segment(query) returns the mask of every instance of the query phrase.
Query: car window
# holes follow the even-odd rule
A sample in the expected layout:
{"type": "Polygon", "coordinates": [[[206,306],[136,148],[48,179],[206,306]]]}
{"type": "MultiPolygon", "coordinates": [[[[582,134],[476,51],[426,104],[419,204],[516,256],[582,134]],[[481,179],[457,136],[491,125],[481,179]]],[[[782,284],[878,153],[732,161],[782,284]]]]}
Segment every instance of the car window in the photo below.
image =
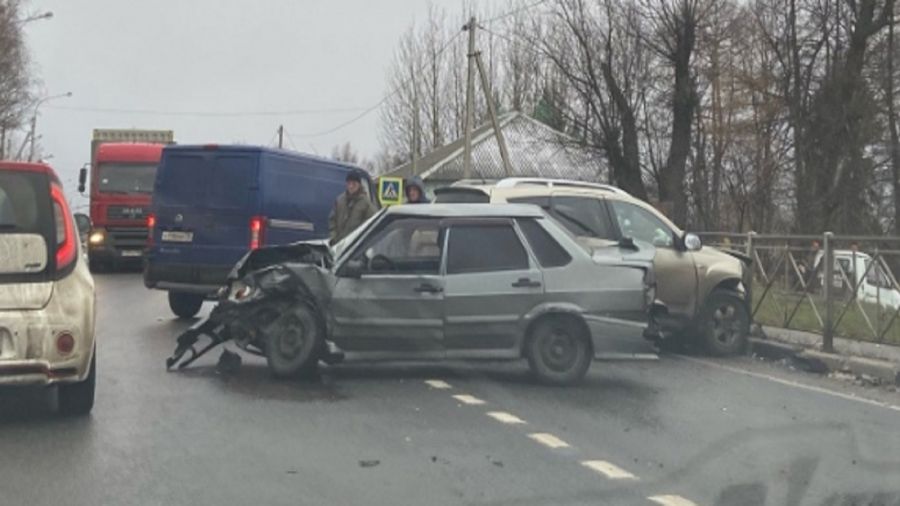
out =
{"type": "Polygon", "coordinates": [[[473,225],[458,225],[451,228],[448,250],[448,257],[447,274],[453,274],[515,270],[524,270],[529,268],[528,255],[511,224],[475,224],[473,225]]]}
{"type": "Polygon", "coordinates": [[[429,274],[438,274],[442,253],[442,238],[439,219],[400,218],[391,221],[368,237],[354,255],[354,260],[361,260],[365,266],[364,271],[371,274],[386,273],[429,274]]]}
{"type": "Polygon", "coordinates": [[[622,235],[628,237],[650,243],[657,247],[674,247],[674,232],[661,220],[649,211],[640,206],[623,201],[611,200],[611,204],[622,235]]]}
{"type": "Polygon", "coordinates": [[[572,259],[568,252],[534,219],[519,219],[518,224],[537,259],[542,267],[560,267],[568,264],[572,259]]]}
{"type": "Polygon", "coordinates": [[[560,196],[546,197],[534,196],[509,199],[510,203],[526,203],[540,206],[559,222],[565,228],[575,235],[608,239],[614,239],[615,234],[612,227],[612,223],[605,205],[602,199],[589,197],[569,196],[560,196]]]}

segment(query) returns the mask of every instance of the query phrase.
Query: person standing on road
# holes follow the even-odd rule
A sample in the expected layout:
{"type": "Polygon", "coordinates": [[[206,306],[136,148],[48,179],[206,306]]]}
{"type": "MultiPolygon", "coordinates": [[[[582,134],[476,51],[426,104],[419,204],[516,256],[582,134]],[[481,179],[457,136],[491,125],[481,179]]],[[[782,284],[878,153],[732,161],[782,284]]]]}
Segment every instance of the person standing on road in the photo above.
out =
{"type": "Polygon", "coordinates": [[[430,203],[426,195],[423,181],[418,177],[414,176],[404,181],[404,190],[407,204],[415,204],[430,203]]]}
{"type": "Polygon", "coordinates": [[[353,231],[369,218],[375,214],[376,208],[362,188],[362,179],[359,173],[353,171],[346,176],[346,191],[340,194],[337,198],[329,218],[330,243],[335,244],[353,231]]]}

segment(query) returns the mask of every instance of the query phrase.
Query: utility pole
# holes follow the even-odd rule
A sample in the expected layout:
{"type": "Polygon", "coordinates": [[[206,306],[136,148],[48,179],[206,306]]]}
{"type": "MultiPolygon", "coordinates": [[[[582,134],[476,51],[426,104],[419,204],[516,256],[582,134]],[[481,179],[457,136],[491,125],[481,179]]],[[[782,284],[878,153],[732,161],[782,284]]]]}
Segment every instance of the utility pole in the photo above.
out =
{"type": "Polygon", "coordinates": [[[278,148],[281,149],[283,148],[283,139],[284,129],[283,125],[279,125],[278,130],[278,148]]]}
{"type": "Polygon", "coordinates": [[[415,84],[415,80],[413,80],[413,119],[412,148],[411,160],[412,168],[412,175],[415,176],[418,174],[417,162],[418,164],[419,138],[419,110],[417,86],[415,84]]]}
{"type": "MultiPolygon", "coordinates": [[[[38,100],[34,107],[32,118],[31,117],[30,131],[28,135],[28,139],[30,147],[28,161],[33,161],[35,153],[36,127],[36,123],[39,107],[45,102],[59,98],[67,98],[72,96],[72,92],[68,92],[66,93],[43,97],[42,99],[38,100]]],[[[21,155],[21,148],[19,152],[21,155]]]]}
{"type": "Polygon", "coordinates": [[[473,15],[463,30],[468,30],[468,49],[467,53],[468,67],[467,75],[466,108],[464,145],[464,179],[470,179],[472,167],[472,134],[474,118],[474,91],[475,41],[476,19],[473,15]]]}
{"type": "Polygon", "coordinates": [[[488,110],[499,148],[504,169],[505,177],[512,177],[512,170],[508,152],[504,137],[498,123],[489,81],[485,71],[480,50],[475,57],[481,81],[482,87],[488,107],[488,110]]]}

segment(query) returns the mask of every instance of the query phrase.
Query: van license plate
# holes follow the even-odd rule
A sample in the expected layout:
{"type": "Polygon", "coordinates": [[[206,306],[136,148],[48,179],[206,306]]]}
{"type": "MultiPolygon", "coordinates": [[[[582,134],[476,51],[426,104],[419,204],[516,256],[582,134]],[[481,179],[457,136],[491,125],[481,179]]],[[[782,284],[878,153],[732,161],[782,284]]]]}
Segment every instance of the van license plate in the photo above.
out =
{"type": "Polygon", "coordinates": [[[122,250],[121,252],[121,256],[124,257],[138,257],[142,256],[142,250],[122,250]]]}
{"type": "Polygon", "coordinates": [[[162,241],[171,242],[176,242],[185,243],[192,242],[193,238],[193,232],[173,231],[163,231],[161,237],[162,241]]]}

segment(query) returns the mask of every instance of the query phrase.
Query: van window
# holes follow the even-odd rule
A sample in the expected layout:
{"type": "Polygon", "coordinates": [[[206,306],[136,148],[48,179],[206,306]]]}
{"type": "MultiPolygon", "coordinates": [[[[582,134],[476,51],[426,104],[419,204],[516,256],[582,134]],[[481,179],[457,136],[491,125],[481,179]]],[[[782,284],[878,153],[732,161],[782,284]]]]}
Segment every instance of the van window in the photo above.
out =
{"type": "Polygon", "coordinates": [[[178,204],[201,202],[210,183],[209,171],[203,156],[196,154],[185,154],[179,153],[166,156],[163,163],[164,171],[162,177],[161,185],[165,195],[170,198],[178,204]]]}
{"type": "Polygon", "coordinates": [[[249,204],[250,190],[256,185],[256,158],[245,155],[220,155],[215,158],[213,176],[209,184],[210,192],[207,203],[210,207],[226,209],[245,208],[249,204]]]}

